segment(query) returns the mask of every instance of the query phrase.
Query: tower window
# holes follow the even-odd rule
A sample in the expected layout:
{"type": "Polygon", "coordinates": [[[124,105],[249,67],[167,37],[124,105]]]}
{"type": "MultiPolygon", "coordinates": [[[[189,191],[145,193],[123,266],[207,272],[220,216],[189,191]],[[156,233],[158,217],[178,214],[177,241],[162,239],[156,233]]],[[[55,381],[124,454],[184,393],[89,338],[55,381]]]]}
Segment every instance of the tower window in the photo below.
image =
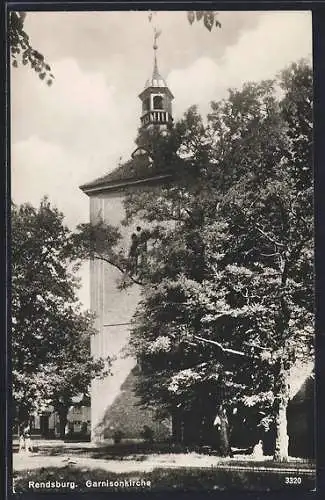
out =
{"type": "Polygon", "coordinates": [[[163,108],[163,97],[161,96],[154,96],[153,101],[153,106],[155,110],[162,110],[163,108]]]}

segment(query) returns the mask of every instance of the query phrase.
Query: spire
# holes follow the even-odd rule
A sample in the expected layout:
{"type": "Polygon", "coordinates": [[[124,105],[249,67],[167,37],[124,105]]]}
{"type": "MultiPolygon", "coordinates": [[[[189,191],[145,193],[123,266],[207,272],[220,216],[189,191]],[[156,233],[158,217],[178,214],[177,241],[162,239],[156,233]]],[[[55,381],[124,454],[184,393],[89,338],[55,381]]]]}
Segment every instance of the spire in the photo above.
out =
{"type": "Polygon", "coordinates": [[[154,39],[153,43],[154,55],[154,61],[153,70],[151,78],[147,79],[146,83],[145,84],[145,88],[156,87],[158,87],[167,88],[167,84],[163,77],[161,75],[158,68],[157,55],[157,51],[158,47],[157,40],[160,35],[161,35],[161,31],[156,28],[154,28],[154,39]]]}
{"type": "Polygon", "coordinates": [[[153,80],[157,80],[161,79],[161,77],[158,69],[157,58],[156,52],[155,50],[154,57],[154,65],[152,78],[153,80]]]}

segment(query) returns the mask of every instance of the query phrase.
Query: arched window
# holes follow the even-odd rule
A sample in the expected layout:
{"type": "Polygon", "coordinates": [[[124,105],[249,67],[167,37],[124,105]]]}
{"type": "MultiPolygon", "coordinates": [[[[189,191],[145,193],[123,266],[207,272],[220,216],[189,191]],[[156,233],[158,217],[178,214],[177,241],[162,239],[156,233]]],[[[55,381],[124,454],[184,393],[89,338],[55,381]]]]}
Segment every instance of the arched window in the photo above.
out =
{"type": "Polygon", "coordinates": [[[155,110],[162,110],[163,108],[163,97],[161,96],[154,96],[153,101],[153,106],[155,110]]]}

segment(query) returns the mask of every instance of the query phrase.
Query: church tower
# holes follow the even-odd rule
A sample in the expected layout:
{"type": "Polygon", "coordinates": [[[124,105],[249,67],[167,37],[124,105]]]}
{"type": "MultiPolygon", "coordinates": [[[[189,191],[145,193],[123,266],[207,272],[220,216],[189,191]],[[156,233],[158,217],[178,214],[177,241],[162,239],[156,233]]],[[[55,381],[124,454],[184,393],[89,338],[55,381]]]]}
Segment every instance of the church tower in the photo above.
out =
{"type": "Polygon", "coordinates": [[[166,82],[159,72],[157,58],[157,48],[158,50],[157,39],[160,35],[160,31],[155,30],[153,50],[154,48],[154,63],[152,76],[146,82],[144,90],[139,95],[139,97],[142,102],[141,127],[142,129],[151,128],[156,126],[162,129],[164,129],[173,122],[172,113],[172,101],[174,97],[172,93],[168,87],[166,82]]]}
{"type": "MultiPolygon", "coordinates": [[[[145,424],[153,430],[155,439],[160,440],[170,436],[171,432],[170,418],[164,421],[157,420],[153,409],[141,407],[135,390],[138,373],[137,361],[132,356],[125,354],[130,340],[130,325],[140,299],[140,286],[135,284],[129,289],[121,289],[118,285],[122,276],[120,270],[100,259],[91,259],[90,264],[90,308],[96,314],[95,327],[98,332],[91,337],[91,352],[95,359],[99,357],[104,358],[108,356],[112,359],[111,374],[104,378],[93,380],[91,386],[91,438],[93,442],[112,440],[116,432],[122,432],[125,439],[141,439],[143,427],[145,424]]],[[[161,186],[169,185],[172,181],[170,173],[152,168],[152,159],[148,152],[140,146],[135,150],[130,159],[105,175],[79,187],[88,196],[90,203],[90,222],[94,224],[102,222],[118,227],[122,237],[118,250],[125,256],[129,254],[132,236],[140,222],[136,220],[133,225],[125,226],[122,222],[125,217],[124,199],[126,194],[148,189],[159,190],[161,186]]],[[[167,130],[172,122],[172,102],[173,96],[165,81],[159,73],[157,59],[157,40],[159,33],[155,30],[154,45],[154,64],[152,76],[147,82],[144,89],[139,96],[142,102],[141,131],[167,130]]]]}

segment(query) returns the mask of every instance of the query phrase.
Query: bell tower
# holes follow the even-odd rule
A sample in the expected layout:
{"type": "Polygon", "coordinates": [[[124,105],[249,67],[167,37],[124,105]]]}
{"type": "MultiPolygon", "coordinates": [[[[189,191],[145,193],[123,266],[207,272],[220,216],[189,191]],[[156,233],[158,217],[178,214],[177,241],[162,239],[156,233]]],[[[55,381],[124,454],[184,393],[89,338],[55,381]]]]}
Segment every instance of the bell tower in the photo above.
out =
{"type": "Polygon", "coordinates": [[[154,42],[153,46],[154,52],[154,61],[152,77],[147,80],[143,91],[139,95],[139,97],[142,102],[141,127],[143,130],[157,126],[161,129],[165,128],[173,122],[172,113],[172,101],[174,97],[172,93],[169,89],[165,80],[159,73],[157,59],[157,48],[158,50],[157,40],[161,33],[162,32],[155,29],[154,32],[154,42]]]}

